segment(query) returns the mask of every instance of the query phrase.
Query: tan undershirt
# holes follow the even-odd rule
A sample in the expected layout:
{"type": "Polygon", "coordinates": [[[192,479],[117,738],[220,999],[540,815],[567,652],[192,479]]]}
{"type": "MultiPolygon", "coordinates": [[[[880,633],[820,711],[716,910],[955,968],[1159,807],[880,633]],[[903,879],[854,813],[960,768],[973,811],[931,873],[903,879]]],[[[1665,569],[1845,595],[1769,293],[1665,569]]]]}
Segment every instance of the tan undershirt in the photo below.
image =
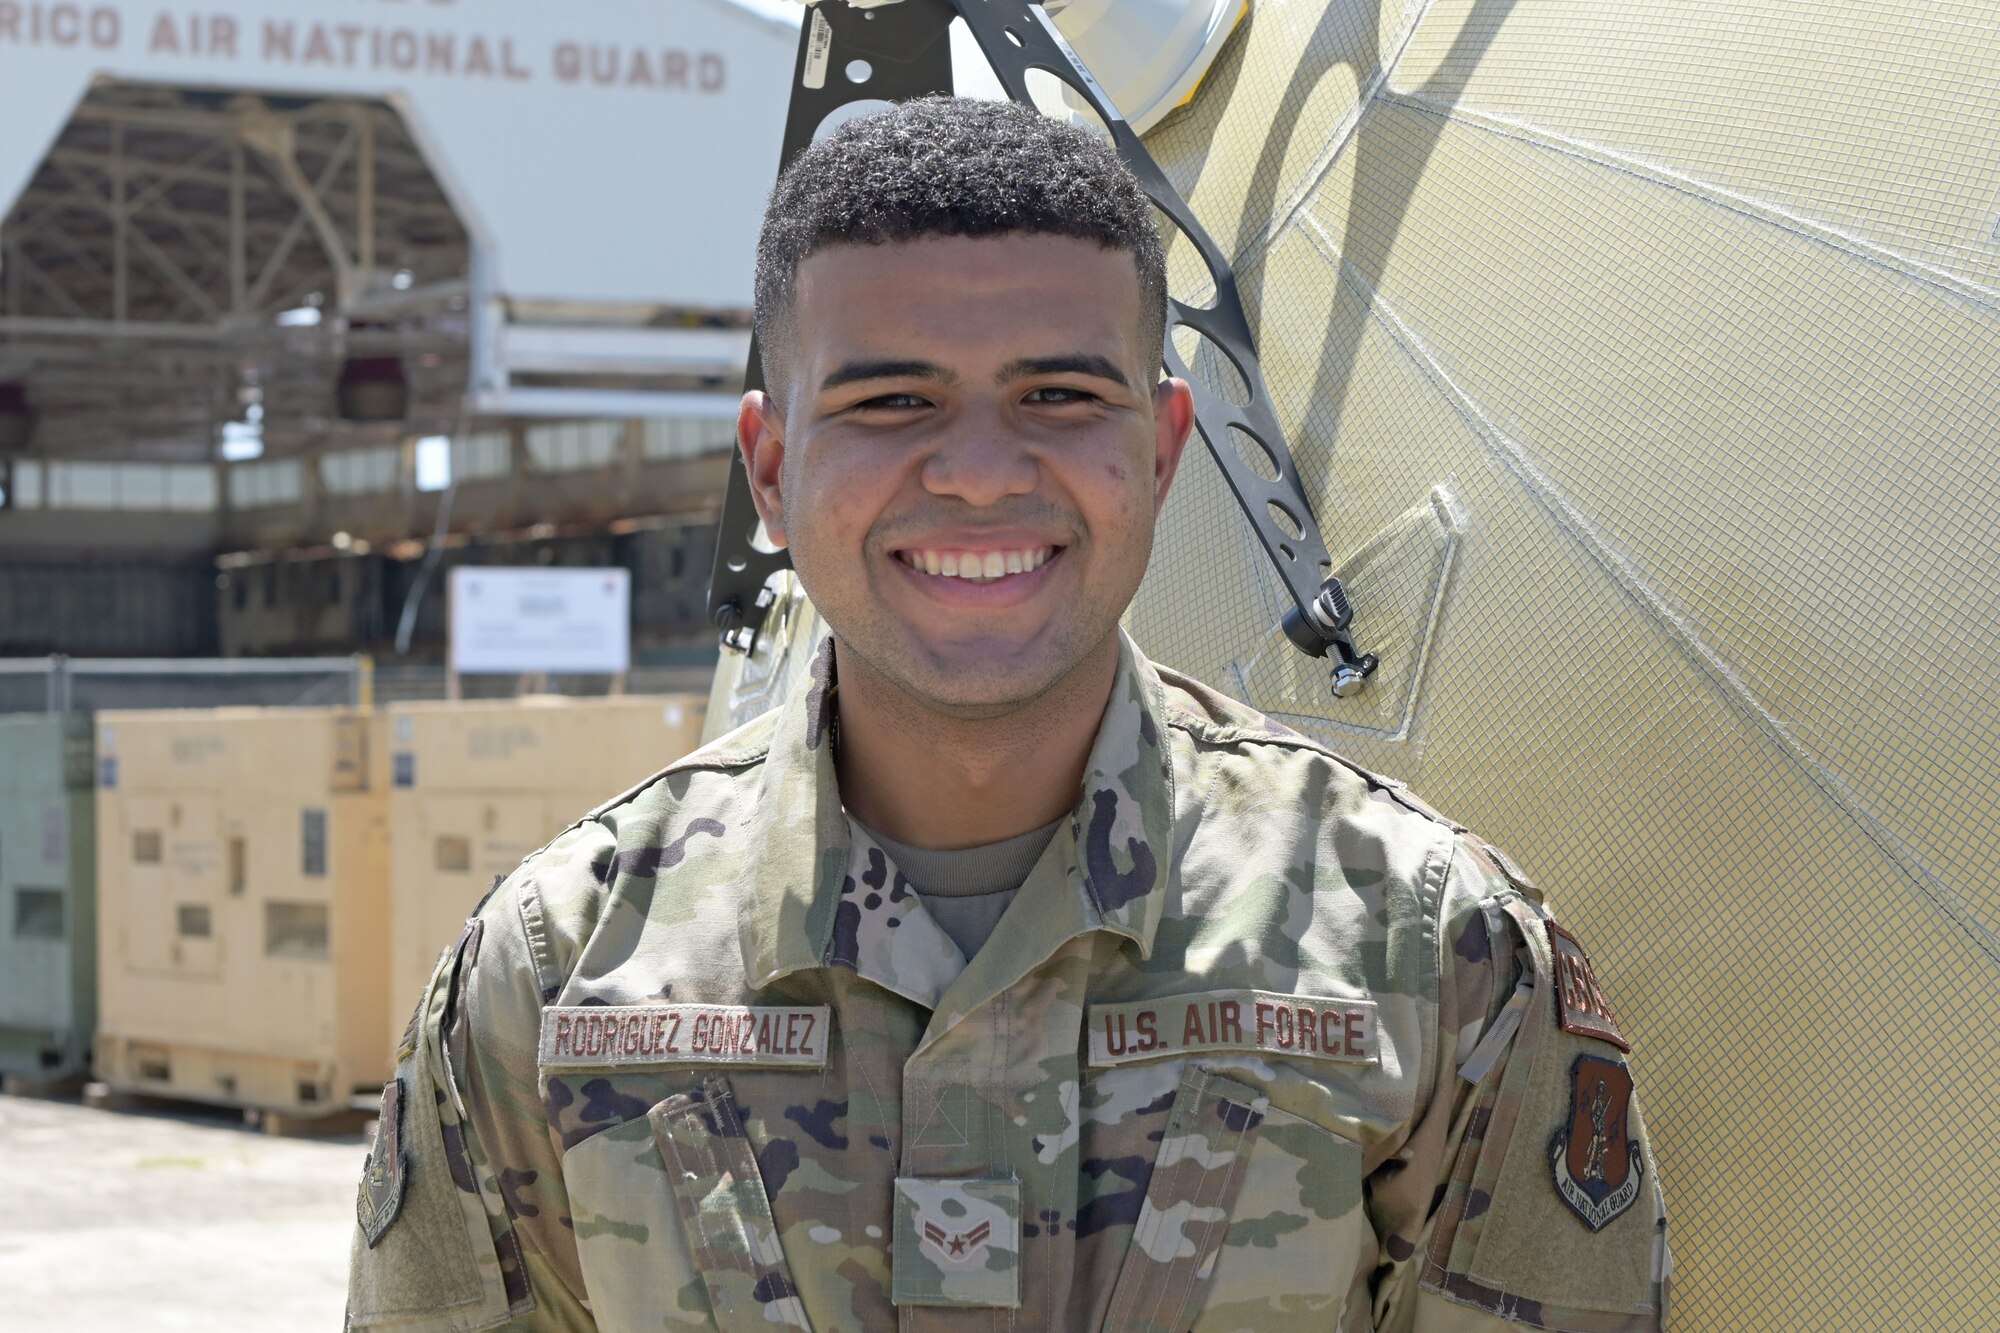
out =
{"type": "Polygon", "coordinates": [[[880,846],[917,893],[930,915],[970,960],[989,937],[1062,822],[1060,818],[1044,827],[994,843],[966,849],[941,850],[911,847],[888,838],[864,825],[859,826],[880,846]]]}

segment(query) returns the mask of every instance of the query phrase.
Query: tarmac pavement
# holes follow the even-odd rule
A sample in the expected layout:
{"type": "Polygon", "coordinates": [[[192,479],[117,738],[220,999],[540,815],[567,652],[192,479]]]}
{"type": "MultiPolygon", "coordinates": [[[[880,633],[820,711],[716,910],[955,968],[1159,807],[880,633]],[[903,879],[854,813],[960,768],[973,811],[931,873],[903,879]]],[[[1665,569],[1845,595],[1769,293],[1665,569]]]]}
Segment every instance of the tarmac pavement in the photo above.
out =
{"type": "Polygon", "coordinates": [[[337,1333],[341,1326],[354,1201],[367,1142],[358,1134],[318,1140],[285,1139],[243,1127],[240,1114],[199,1109],[95,1110],[74,1102],[0,1095],[0,1307],[0,1326],[23,1333],[149,1333],[153,1330],[204,1330],[208,1333],[337,1333]]]}

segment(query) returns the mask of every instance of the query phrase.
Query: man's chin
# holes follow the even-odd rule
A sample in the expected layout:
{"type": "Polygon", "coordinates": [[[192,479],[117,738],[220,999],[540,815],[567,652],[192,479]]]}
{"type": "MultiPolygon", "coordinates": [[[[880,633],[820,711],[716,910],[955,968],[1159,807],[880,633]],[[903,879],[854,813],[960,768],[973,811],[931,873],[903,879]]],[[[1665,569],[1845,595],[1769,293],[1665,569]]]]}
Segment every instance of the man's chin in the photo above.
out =
{"type": "Polygon", "coordinates": [[[841,679],[861,671],[877,680],[888,695],[901,695],[916,713],[964,721],[985,721],[1035,709],[1069,683],[1100,674],[1106,654],[1116,660],[1116,621],[1097,634],[1076,623],[1043,624],[1030,633],[939,633],[938,628],[887,617],[862,622],[863,636],[844,634],[837,620],[827,617],[842,649],[841,679]]]}
{"type": "Polygon", "coordinates": [[[987,720],[1034,706],[1081,665],[1069,655],[1049,651],[1047,646],[989,642],[948,645],[925,644],[913,657],[921,665],[902,680],[903,689],[920,703],[942,715],[968,720],[987,720]]]}
{"type": "Polygon", "coordinates": [[[984,672],[973,675],[929,675],[925,679],[905,682],[905,689],[919,704],[940,715],[968,721],[996,719],[1027,709],[1045,697],[1061,673],[1040,670],[1027,673],[1002,673],[984,672]]]}

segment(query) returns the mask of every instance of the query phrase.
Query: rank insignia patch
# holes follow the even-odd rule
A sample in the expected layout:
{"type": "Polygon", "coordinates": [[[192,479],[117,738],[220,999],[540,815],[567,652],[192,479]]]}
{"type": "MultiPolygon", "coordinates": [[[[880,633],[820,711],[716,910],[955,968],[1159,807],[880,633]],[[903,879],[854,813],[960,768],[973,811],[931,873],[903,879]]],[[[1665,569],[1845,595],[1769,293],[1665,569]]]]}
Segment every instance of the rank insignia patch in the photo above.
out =
{"type": "Polygon", "coordinates": [[[1590,960],[1577,938],[1549,920],[1547,927],[1553,962],[1556,1017],[1559,1025],[1564,1031],[1605,1041],[1623,1051],[1630,1052],[1631,1046],[1619,1030],[1615,1017],[1599,986],[1590,960]]]}
{"type": "Polygon", "coordinates": [[[374,1248],[397,1217],[403,1202],[408,1178],[408,1158],[402,1142],[403,1080],[397,1077],[384,1086],[381,1111],[375,1142],[367,1160],[357,1202],[357,1221],[369,1247],[374,1248]]]}
{"type": "Polygon", "coordinates": [[[1599,1231],[1631,1207],[1637,1199],[1644,1165],[1639,1142],[1631,1136],[1628,1117],[1633,1084],[1627,1065],[1620,1060],[1580,1054],[1572,1065],[1570,1110],[1565,1126],[1552,1137],[1549,1153],[1556,1188],[1564,1201],[1591,1232],[1599,1231]]]}
{"type": "Polygon", "coordinates": [[[939,1306],[1017,1308],[1021,1303],[1021,1188],[1019,1180],[957,1177],[920,1178],[900,1177],[895,1180],[895,1229],[892,1242],[891,1301],[899,1307],[939,1306]]]}
{"type": "Polygon", "coordinates": [[[980,1256],[992,1236],[993,1224],[989,1219],[962,1231],[949,1230],[935,1220],[925,1219],[922,1224],[922,1239],[934,1259],[954,1267],[980,1261],[980,1256]]]}

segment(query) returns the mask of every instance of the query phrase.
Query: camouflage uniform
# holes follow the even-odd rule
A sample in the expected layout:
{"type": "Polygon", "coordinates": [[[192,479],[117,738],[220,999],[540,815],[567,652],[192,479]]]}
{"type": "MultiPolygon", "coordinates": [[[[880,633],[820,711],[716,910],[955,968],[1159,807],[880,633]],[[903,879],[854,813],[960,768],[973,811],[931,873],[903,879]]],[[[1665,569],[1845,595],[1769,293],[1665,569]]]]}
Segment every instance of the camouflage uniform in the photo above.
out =
{"type": "Polygon", "coordinates": [[[1660,1327],[1667,1266],[1661,1199],[1617,1029],[1580,953],[1505,859],[1387,782],[1202,686],[1154,667],[1128,642],[1078,802],[985,947],[968,964],[880,850],[853,834],[838,797],[829,741],[831,650],[786,705],[667,769],[536,852],[487,900],[438,966],[405,1045],[359,1212],[348,1313],[354,1329],[716,1329],[1468,1330],[1523,1326],[1595,1333],[1660,1327]]]}

